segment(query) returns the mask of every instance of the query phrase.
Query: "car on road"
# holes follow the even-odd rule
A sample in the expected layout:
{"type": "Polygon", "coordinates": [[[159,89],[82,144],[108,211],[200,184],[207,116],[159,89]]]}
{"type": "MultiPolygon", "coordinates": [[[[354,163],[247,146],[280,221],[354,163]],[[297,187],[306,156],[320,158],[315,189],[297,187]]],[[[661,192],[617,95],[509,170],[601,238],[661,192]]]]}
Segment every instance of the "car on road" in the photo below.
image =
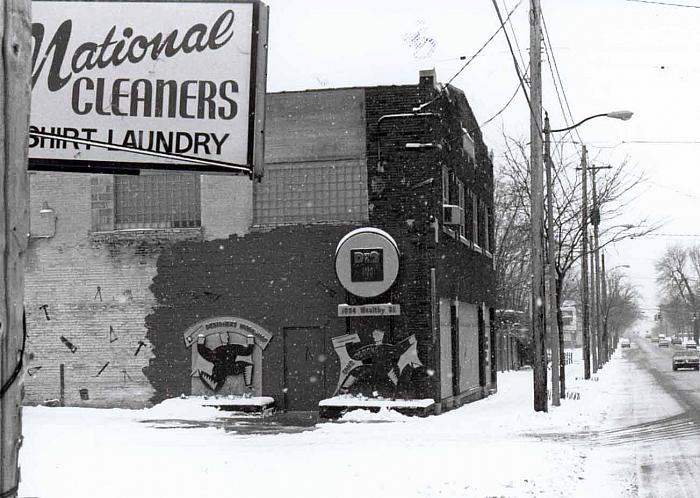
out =
{"type": "Polygon", "coordinates": [[[673,354],[672,361],[672,367],[673,371],[683,368],[684,369],[688,368],[689,369],[700,370],[700,354],[696,351],[679,351],[673,354]]]}
{"type": "Polygon", "coordinates": [[[631,343],[629,338],[621,338],[620,341],[620,347],[623,348],[630,348],[631,343]]]}
{"type": "Polygon", "coordinates": [[[673,338],[672,336],[671,343],[674,345],[681,345],[683,342],[682,338],[678,336],[674,336],[673,338]]]}
{"type": "Polygon", "coordinates": [[[657,344],[659,341],[659,337],[657,336],[652,336],[651,338],[651,342],[654,343],[656,342],[657,344]]]}
{"type": "Polygon", "coordinates": [[[660,337],[658,342],[658,346],[661,347],[669,347],[670,345],[670,341],[668,338],[664,337],[660,337]]]}
{"type": "Polygon", "coordinates": [[[690,339],[691,340],[686,341],[685,345],[685,349],[693,349],[697,350],[698,349],[698,345],[697,344],[694,340],[690,339]]]}

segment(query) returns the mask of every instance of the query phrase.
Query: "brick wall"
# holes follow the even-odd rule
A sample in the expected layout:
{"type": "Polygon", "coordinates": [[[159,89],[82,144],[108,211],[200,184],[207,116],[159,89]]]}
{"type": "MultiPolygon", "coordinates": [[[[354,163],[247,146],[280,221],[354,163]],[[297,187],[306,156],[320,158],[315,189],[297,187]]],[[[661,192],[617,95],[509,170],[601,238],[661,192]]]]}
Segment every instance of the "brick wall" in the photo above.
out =
{"type": "MultiPolygon", "coordinates": [[[[181,242],[163,251],[158,259],[157,272],[151,288],[158,303],[146,319],[148,340],[153,346],[153,355],[145,372],[155,390],[154,401],[191,391],[191,355],[183,340],[183,333],[190,326],[202,320],[222,316],[234,316],[253,322],[271,333],[273,338],[263,353],[262,393],[276,398],[279,406],[284,406],[284,358],[282,333],[285,327],[304,328],[318,328],[318,332],[330,337],[345,333],[345,320],[337,317],[337,305],[346,299],[335,278],[334,253],[338,240],[356,226],[319,225],[282,227],[266,232],[251,233],[245,236],[206,242],[181,242]]],[[[338,375],[337,358],[328,340],[325,356],[327,360],[325,380],[325,395],[332,394],[338,375]]]]}
{"type": "MultiPolygon", "coordinates": [[[[446,166],[493,211],[493,180],[492,166],[475,119],[462,92],[451,87],[445,92],[438,92],[430,75],[424,75],[418,85],[369,88],[366,93],[367,152],[370,223],[386,230],[395,237],[403,254],[401,275],[396,290],[407,309],[404,333],[416,333],[423,362],[438,374],[425,381],[419,391],[439,400],[440,340],[436,333],[439,310],[431,307],[430,272],[434,267],[436,276],[436,297],[473,304],[493,306],[495,277],[490,256],[466,243],[442,224],[442,166],[446,166]],[[475,139],[476,161],[470,161],[462,151],[462,129],[469,129],[475,139]],[[421,112],[434,114],[395,116],[409,113],[422,104],[421,112]]],[[[487,368],[489,360],[484,354],[483,360],[487,368]]]]}
{"type": "Polygon", "coordinates": [[[245,233],[250,222],[251,181],[247,178],[202,176],[203,229],[176,229],[149,231],[112,232],[114,219],[112,175],[35,172],[30,175],[30,244],[27,252],[25,301],[28,331],[28,375],[26,379],[26,403],[35,404],[61,397],[60,365],[64,365],[64,396],[66,405],[141,407],[149,403],[155,391],[143,372],[153,352],[146,336],[145,318],[151,311],[156,299],[149,288],[156,273],[156,261],[161,251],[180,240],[201,240],[204,232],[208,237],[225,236],[232,232],[245,233]],[[87,390],[88,399],[81,399],[80,390],[87,390]]]}

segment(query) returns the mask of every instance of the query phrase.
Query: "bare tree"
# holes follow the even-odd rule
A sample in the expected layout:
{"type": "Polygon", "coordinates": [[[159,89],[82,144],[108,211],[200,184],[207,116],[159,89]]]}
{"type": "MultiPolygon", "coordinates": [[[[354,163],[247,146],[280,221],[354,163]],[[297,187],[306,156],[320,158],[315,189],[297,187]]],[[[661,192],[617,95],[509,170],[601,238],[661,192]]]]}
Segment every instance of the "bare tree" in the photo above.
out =
{"type": "Polygon", "coordinates": [[[624,275],[618,272],[612,272],[606,276],[607,284],[607,299],[602,303],[601,310],[604,322],[607,326],[613,338],[613,343],[617,344],[620,333],[633,325],[636,321],[642,317],[642,313],[639,305],[640,297],[635,287],[628,281],[624,277],[624,275]]]}
{"type": "MultiPolygon", "coordinates": [[[[553,176],[553,204],[554,208],[553,233],[555,241],[556,299],[560,341],[563,324],[561,309],[568,274],[578,263],[582,256],[580,248],[583,232],[581,215],[582,199],[581,175],[577,171],[579,156],[563,157],[563,149],[559,148],[552,152],[553,176]]],[[[606,171],[605,175],[598,174],[597,183],[598,197],[597,212],[603,220],[600,229],[600,248],[624,239],[644,236],[657,229],[660,225],[645,218],[638,219],[635,223],[619,224],[613,223],[624,211],[624,206],[629,202],[640,185],[644,182],[644,178],[629,173],[630,166],[626,160],[606,171]]],[[[511,214],[517,210],[519,223],[530,224],[530,197],[529,156],[527,144],[523,141],[505,137],[505,152],[498,171],[497,198],[502,206],[507,206],[508,210],[496,214],[503,227],[509,223],[511,214]]],[[[508,232],[514,238],[521,237],[517,242],[505,239],[501,241],[502,249],[497,255],[496,265],[502,264],[504,271],[497,273],[500,279],[509,278],[505,268],[510,269],[518,257],[517,251],[529,246],[529,241],[517,232],[508,232]]],[[[529,291],[529,281],[525,279],[517,283],[529,291]]],[[[513,280],[508,280],[506,285],[514,285],[513,280]]],[[[564,379],[563,370],[560,377],[564,379]]],[[[588,203],[592,206],[590,198],[588,203]]]]}
{"type": "Polygon", "coordinates": [[[672,246],[667,248],[663,255],[655,264],[656,280],[660,287],[662,295],[660,308],[661,318],[671,322],[676,329],[681,331],[686,328],[693,331],[693,338],[698,342],[700,329],[700,309],[698,296],[700,292],[700,246],[685,247],[679,246],[672,246]]]}

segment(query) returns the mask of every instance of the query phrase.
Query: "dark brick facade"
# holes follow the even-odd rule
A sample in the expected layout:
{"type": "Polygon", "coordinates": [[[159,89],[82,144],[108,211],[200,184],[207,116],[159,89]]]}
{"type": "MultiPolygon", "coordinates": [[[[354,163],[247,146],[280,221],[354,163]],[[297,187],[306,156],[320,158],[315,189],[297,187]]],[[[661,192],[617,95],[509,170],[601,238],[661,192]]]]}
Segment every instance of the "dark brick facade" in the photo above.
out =
{"type": "MultiPolygon", "coordinates": [[[[109,176],[80,180],[93,194],[72,207],[85,219],[60,232],[60,240],[38,241],[28,278],[32,308],[52,299],[68,310],[76,299],[86,304],[85,327],[75,326],[75,336],[86,341],[128,311],[128,323],[122,319],[122,330],[130,329],[129,342],[96,344],[92,358],[72,387],[68,404],[86,404],[76,397],[79,387],[89,384],[99,391],[100,406],[138,406],[173,396],[201,392],[200,378],[193,377],[193,350],[184,345],[183,332],[200,322],[218,317],[235,317],[251,322],[273,335],[255,366],[262,382],[255,384],[255,394],[273,396],[280,407],[292,410],[315,410],[320,399],[334,394],[340,374],[338,356],[331,339],[356,332],[362,341],[347,348],[350,353],[372,342],[374,329],[386,331],[384,341],[391,345],[415,336],[420,365],[404,370],[395,388],[359,382],[353,391],[411,398],[433,398],[444,408],[484,396],[496,386],[489,325],[494,299],[494,275],[488,242],[481,247],[443,223],[443,170],[460,181],[493,213],[493,177],[491,161],[463,92],[451,87],[439,91],[429,72],[415,85],[298,92],[275,94],[271,100],[284,116],[267,115],[271,144],[272,168],[306,168],[306,173],[332,167],[340,180],[312,187],[301,178],[291,190],[265,189],[265,178],[252,192],[239,188],[237,198],[227,197],[227,183],[202,176],[203,227],[192,237],[131,232],[127,237],[111,229],[114,199],[109,176]],[[380,228],[394,237],[402,257],[397,282],[384,295],[362,300],[340,288],[334,270],[334,252],[341,237],[361,225],[380,228]],[[266,216],[264,226],[241,229],[243,220],[233,220],[242,201],[258,210],[281,202],[298,203],[293,216],[305,216],[305,205],[316,223],[274,227],[275,216],[266,216]],[[341,304],[390,303],[401,305],[401,315],[390,317],[338,318],[337,306],[341,304]],[[312,204],[314,188],[324,188],[323,202],[345,194],[332,188],[360,193],[335,204],[356,213],[344,220],[318,218],[323,211],[312,204]],[[98,386],[89,373],[109,360],[110,364],[98,386]],[[466,129],[474,140],[474,158],[464,152],[463,138],[466,129]],[[91,301],[99,284],[107,303],[104,311],[91,301]],[[82,275],[78,281],[79,299],[71,297],[70,275],[82,275]],[[46,274],[46,261],[54,259],[65,265],[46,274]],[[142,372],[122,375],[123,365],[142,366],[142,372]],[[290,109],[303,109],[304,120],[290,119],[290,109]],[[313,147],[317,127],[323,127],[323,142],[313,147]],[[146,344],[139,356],[133,356],[139,340],[146,344]],[[41,286],[46,277],[60,292],[41,286]],[[303,192],[303,203],[294,200],[295,192],[303,192]],[[76,264],[75,257],[82,254],[84,263],[76,264]]],[[[36,310],[29,317],[36,331],[57,328],[48,346],[36,338],[30,343],[38,355],[76,371],[76,356],[55,339],[71,325],[47,322],[36,310]]],[[[35,403],[53,396],[57,376],[51,369],[51,382],[43,383],[39,375],[28,384],[35,403]]],[[[77,191],[68,187],[46,195],[52,205],[77,191]]]]}

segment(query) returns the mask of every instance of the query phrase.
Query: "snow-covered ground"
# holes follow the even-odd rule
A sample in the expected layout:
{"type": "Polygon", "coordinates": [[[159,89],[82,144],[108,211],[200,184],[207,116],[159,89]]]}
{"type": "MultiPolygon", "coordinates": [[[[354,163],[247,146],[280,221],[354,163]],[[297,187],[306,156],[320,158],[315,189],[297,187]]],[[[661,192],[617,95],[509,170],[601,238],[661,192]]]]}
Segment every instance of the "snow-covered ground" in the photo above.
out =
{"type": "Polygon", "coordinates": [[[532,371],[499,373],[498,394],[438,416],[417,419],[384,410],[374,414],[364,411],[350,413],[339,423],[320,423],[311,430],[294,433],[252,434],[224,426],[227,414],[202,405],[197,399],[173,399],[147,410],[28,407],[24,409],[24,444],[20,454],[22,478],[19,496],[48,498],[230,497],[372,497],[615,496],[606,493],[615,477],[598,463],[593,472],[587,461],[597,448],[580,435],[590,431],[623,425],[624,393],[629,391],[629,362],[617,352],[612,361],[588,381],[582,380],[582,364],[579,358],[567,368],[569,390],[578,399],[566,399],[545,414],[532,411],[532,371]],[[161,422],[166,419],[198,422],[189,425],[161,422]]]}

